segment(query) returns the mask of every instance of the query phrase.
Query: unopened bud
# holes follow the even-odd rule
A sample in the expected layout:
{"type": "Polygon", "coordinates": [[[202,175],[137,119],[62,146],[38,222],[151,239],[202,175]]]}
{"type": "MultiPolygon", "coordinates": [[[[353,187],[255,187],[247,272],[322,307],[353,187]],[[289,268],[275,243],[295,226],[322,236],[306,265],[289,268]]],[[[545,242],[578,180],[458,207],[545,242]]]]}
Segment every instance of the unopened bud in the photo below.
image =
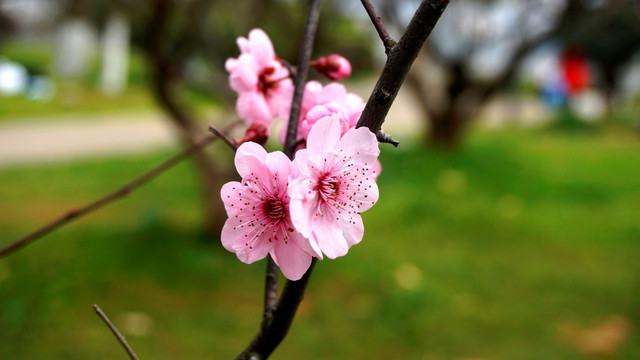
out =
{"type": "Polygon", "coordinates": [[[238,146],[246,142],[251,141],[263,145],[267,141],[269,134],[269,128],[266,124],[262,122],[256,121],[249,126],[246,131],[244,138],[240,140],[236,139],[234,141],[235,145],[238,146]]]}
{"type": "Polygon", "coordinates": [[[324,75],[329,79],[338,81],[346,78],[350,76],[351,72],[351,66],[348,60],[344,57],[340,55],[336,54],[332,54],[325,57],[322,57],[314,61],[311,61],[310,65],[314,67],[318,72],[324,75]]]}

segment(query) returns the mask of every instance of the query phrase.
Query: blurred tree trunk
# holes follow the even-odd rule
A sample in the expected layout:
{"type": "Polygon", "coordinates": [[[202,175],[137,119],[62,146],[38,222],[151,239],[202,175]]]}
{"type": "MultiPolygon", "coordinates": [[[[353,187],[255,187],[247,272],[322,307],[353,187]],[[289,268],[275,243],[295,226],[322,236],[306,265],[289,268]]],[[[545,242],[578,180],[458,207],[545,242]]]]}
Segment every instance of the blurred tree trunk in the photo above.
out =
{"type": "MultiPolygon", "coordinates": [[[[498,92],[506,88],[513,80],[521,63],[527,54],[550,38],[571,29],[571,20],[584,17],[584,5],[578,0],[570,0],[558,17],[555,31],[549,31],[529,40],[523,39],[518,40],[518,34],[512,34],[517,43],[510,58],[499,75],[492,79],[479,80],[472,77],[464,68],[469,65],[468,55],[455,60],[447,59],[440,54],[435,46],[427,46],[428,50],[423,49],[408,75],[406,84],[416,99],[426,124],[424,138],[426,142],[439,148],[448,149],[454,148],[461,142],[468,127],[480,108],[484,105],[498,92]],[[438,72],[445,74],[445,80],[438,86],[434,87],[430,78],[435,72],[428,67],[438,67],[438,72]]],[[[397,27],[401,24],[398,9],[398,3],[386,0],[383,4],[384,17],[397,27]]],[[[525,12],[519,15],[524,18],[529,15],[525,12]]]]}
{"type": "MultiPolygon", "coordinates": [[[[184,143],[188,145],[197,140],[204,135],[205,127],[199,125],[188,112],[185,106],[178,99],[176,95],[176,89],[181,78],[182,71],[181,66],[174,53],[177,49],[180,38],[176,38],[175,43],[168,40],[170,37],[167,30],[172,7],[170,0],[154,0],[151,18],[148,26],[147,33],[149,41],[146,48],[153,72],[153,88],[156,98],[180,133],[184,143]]],[[[226,218],[226,213],[218,192],[229,175],[214,164],[205,151],[195,152],[194,158],[202,192],[202,199],[205,210],[204,227],[211,236],[219,236],[226,218]]]]}

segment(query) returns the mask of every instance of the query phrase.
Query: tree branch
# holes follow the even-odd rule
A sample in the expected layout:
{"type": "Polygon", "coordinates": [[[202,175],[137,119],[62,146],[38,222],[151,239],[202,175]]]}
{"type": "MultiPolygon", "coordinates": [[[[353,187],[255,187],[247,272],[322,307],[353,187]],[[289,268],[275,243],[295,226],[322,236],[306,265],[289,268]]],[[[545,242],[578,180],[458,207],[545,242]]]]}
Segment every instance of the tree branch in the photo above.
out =
{"type": "Polygon", "coordinates": [[[94,304],[93,307],[98,316],[104,321],[111,331],[128,354],[132,360],[138,360],[138,357],[129,345],[124,337],[111,322],[104,312],[100,308],[97,304],[94,304]]]}
{"type": "Polygon", "coordinates": [[[269,254],[267,257],[267,262],[265,286],[263,320],[261,326],[261,331],[264,332],[271,323],[275,312],[277,308],[277,303],[278,299],[277,295],[278,289],[278,277],[279,275],[278,268],[273,259],[269,254]]]}
{"type": "Polygon", "coordinates": [[[367,126],[381,141],[391,141],[389,137],[379,131],[390,108],[410,68],[427,38],[435,26],[442,13],[448,4],[449,0],[423,0],[416,11],[405,32],[390,52],[382,72],[368,100],[364,110],[358,122],[357,127],[367,126]]]}
{"type": "Polygon", "coordinates": [[[381,17],[379,16],[374,7],[369,0],[361,0],[362,3],[374,26],[385,48],[385,53],[388,55],[392,48],[397,44],[395,40],[391,37],[382,21],[381,17]]]}
{"type": "MultiPolygon", "coordinates": [[[[211,134],[198,141],[196,141],[172,157],[168,159],[116,190],[80,208],[76,208],[72,209],[57,219],[30,233],[1,248],[0,251],[0,258],[5,256],[42,237],[77,218],[81,217],[101,208],[106,205],[116,200],[125,196],[164,172],[218,138],[217,135],[211,134]]],[[[226,133],[241,122],[235,121],[225,128],[226,133]]]]}
{"type": "MultiPolygon", "coordinates": [[[[267,265],[265,288],[263,320],[259,331],[242,353],[235,360],[266,360],[284,338],[288,332],[303,296],[317,259],[313,259],[309,268],[303,277],[297,281],[287,281],[280,299],[276,305],[278,270],[273,260],[269,255],[267,265]]],[[[301,46],[297,70],[294,80],[295,89],[291,109],[284,148],[284,153],[292,159],[297,145],[296,138],[301,104],[309,67],[318,21],[320,0],[310,0],[308,13],[301,46]]]]}
{"type": "Polygon", "coordinates": [[[295,89],[289,119],[285,144],[284,148],[284,152],[289,158],[293,158],[298,126],[298,121],[302,99],[309,68],[309,63],[311,59],[311,55],[319,18],[319,0],[310,0],[306,26],[305,27],[301,46],[296,75],[294,79],[295,89]]]}
{"type": "Polygon", "coordinates": [[[297,311],[298,307],[304,296],[305,290],[317,260],[318,259],[314,258],[308,270],[299,281],[288,281],[278,302],[272,321],[264,331],[261,330],[254,338],[249,345],[235,360],[266,360],[286,335],[297,311]]]}

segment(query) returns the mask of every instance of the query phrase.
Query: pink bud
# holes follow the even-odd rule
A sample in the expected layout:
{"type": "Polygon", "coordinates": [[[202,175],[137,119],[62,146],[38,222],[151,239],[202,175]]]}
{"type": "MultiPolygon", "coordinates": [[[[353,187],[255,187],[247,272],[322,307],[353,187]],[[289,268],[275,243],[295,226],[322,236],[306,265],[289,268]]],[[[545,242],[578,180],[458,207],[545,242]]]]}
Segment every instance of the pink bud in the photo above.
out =
{"type": "Polygon", "coordinates": [[[337,54],[333,54],[328,56],[320,58],[310,63],[318,72],[324,75],[329,79],[338,81],[347,78],[351,73],[351,66],[348,60],[344,57],[337,54]]]}
{"type": "Polygon", "coordinates": [[[246,131],[243,139],[239,140],[238,139],[234,140],[235,145],[238,146],[246,142],[252,141],[258,144],[263,145],[267,141],[269,134],[269,128],[265,123],[258,121],[252,123],[246,131]]]}

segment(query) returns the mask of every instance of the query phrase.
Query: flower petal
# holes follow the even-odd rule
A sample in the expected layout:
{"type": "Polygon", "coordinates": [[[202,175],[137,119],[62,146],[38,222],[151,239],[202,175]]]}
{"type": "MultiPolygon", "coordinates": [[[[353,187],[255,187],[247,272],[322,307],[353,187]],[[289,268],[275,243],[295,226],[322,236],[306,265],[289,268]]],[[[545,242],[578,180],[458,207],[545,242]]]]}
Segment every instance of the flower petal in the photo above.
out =
{"type": "Polygon", "coordinates": [[[225,64],[225,65],[230,72],[229,83],[232,89],[238,93],[249,92],[257,92],[258,76],[258,69],[254,58],[248,54],[243,54],[237,59],[228,59],[225,64]]]}
{"type": "Polygon", "coordinates": [[[246,93],[241,93],[236,103],[236,109],[240,117],[249,124],[258,121],[264,122],[265,124],[270,125],[274,117],[270,110],[264,97],[260,93],[254,92],[244,92],[246,93]]]}
{"type": "Polygon", "coordinates": [[[341,218],[340,221],[344,237],[350,247],[358,243],[362,240],[364,233],[364,227],[361,216],[358,214],[353,214],[348,217],[341,218]]]}
{"type": "Polygon", "coordinates": [[[272,44],[269,38],[265,32],[260,29],[252,29],[249,34],[249,41],[252,55],[255,56],[259,64],[266,65],[270,61],[275,60],[275,52],[272,44]]]}
{"type": "MultiPolygon", "coordinates": [[[[281,241],[277,241],[271,253],[272,257],[281,270],[285,277],[290,280],[299,280],[306,272],[311,264],[312,256],[297,245],[297,241],[291,241],[287,242],[281,241]]],[[[301,235],[296,233],[295,237],[301,237],[301,235]]],[[[290,239],[293,239],[293,235],[290,239]]]]}
{"type": "Polygon", "coordinates": [[[249,264],[262,259],[267,255],[274,245],[266,240],[257,236],[259,230],[254,227],[247,226],[239,227],[234,222],[235,218],[231,217],[224,224],[221,236],[221,241],[224,248],[231,252],[236,253],[238,259],[245,263],[249,264]]]}
{"type": "Polygon", "coordinates": [[[272,184],[276,188],[278,193],[286,194],[287,190],[287,185],[290,178],[297,176],[297,169],[293,165],[291,160],[283,153],[279,151],[267,153],[265,163],[273,175],[274,180],[272,184]]]}
{"type": "Polygon", "coordinates": [[[312,240],[317,242],[318,246],[321,250],[328,258],[333,259],[347,254],[349,245],[343,235],[339,220],[336,219],[334,214],[326,208],[325,208],[323,213],[317,216],[314,216],[312,228],[313,227],[312,240]]]}
{"type": "Polygon", "coordinates": [[[340,140],[341,130],[340,122],[338,116],[332,115],[319,120],[310,130],[306,145],[311,155],[315,154],[320,155],[333,150],[340,140]]]}
{"type": "Polygon", "coordinates": [[[357,162],[366,163],[371,166],[377,158],[380,152],[378,146],[378,142],[375,135],[366,127],[360,127],[362,128],[352,129],[346,132],[337,146],[337,149],[342,151],[347,154],[355,154],[352,161],[357,162]]]}
{"type": "MultiPolygon", "coordinates": [[[[243,179],[249,177],[258,170],[262,176],[266,170],[264,163],[267,156],[266,150],[261,146],[253,142],[245,142],[237,149],[234,162],[238,172],[243,179]]],[[[269,176],[268,172],[265,176],[269,176]]]]}

